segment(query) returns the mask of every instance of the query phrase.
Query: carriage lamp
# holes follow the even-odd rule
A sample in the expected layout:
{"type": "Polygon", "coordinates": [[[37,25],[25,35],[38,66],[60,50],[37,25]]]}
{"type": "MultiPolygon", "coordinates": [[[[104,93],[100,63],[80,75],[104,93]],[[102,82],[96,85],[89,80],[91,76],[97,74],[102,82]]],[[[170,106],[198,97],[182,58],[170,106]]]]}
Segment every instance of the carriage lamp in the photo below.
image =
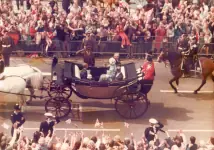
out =
{"type": "Polygon", "coordinates": [[[55,81],[57,80],[57,73],[55,71],[53,74],[52,80],[55,81]]]}

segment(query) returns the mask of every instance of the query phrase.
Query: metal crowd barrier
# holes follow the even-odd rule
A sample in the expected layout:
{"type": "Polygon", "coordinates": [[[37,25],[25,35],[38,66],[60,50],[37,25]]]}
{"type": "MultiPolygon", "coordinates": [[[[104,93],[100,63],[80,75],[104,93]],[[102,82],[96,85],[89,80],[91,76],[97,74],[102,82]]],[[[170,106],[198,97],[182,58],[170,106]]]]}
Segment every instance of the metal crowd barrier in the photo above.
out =
{"type": "MultiPolygon", "coordinates": [[[[160,42],[150,41],[146,42],[142,40],[137,40],[139,41],[130,42],[133,44],[130,46],[126,46],[123,48],[121,48],[121,41],[96,41],[96,42],[93,53],[98,54],[112,54],[116,52],[117,52],[131,56],[142,56],[146,53],[151,50],[154,50],[156,44],[161,44],[160,49],[156,49],[155,53],[159,53],[161,49],[167,49],[170,51],[174,51],[176,50],[177,42],[174,41],[176,40],[172,40],[172,42],[160,42]]],[[[63,42],[58,40],[54,40],[51,42],[53,42],[52,46],[48,49],[47,54],[45,48],[45,42],[41,42],[38,46],[34,41],[27,40],[25,41],[21,41],[20,40],[16,46],[16,51],[13,53],[17,53],[21,56],[22,55],[28,54],[35,53],[45,54],[44,53],[49,55],[57,53],[64,53],[68,54],[73,55],[79,50],[83,48],[82,43],[82,41],[69,41],[63,42]]],[[[209,55],[213,55],[214,53],[213,49],[214,45],[214,43],[210,43],[209,46],[209,55]]],[[[199,48],[203,47],[204,43],[200,42],[202,43],[199,43],[199,48]]],[[[200,55],[206,55],[204,50],[200,55]]]]}

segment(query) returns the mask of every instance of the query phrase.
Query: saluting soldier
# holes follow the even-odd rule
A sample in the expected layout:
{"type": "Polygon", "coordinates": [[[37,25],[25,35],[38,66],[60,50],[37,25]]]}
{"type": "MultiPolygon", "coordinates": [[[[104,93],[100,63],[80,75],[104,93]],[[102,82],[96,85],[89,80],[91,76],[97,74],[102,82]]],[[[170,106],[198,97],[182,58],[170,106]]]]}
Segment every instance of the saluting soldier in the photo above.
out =
{"type": "Polygon", "coordinates": [[[50,132],[49,136],[51,137],[53,133],[53,127],[60,122],[59,118],[58,118],[54,116],[50,113],[46,113],[44,114],[46,118],[46,120],[42,122],[41,121],[40,128],[40,132],[42,132],[44,134],[45,138],[48,134],[50,132]]]}
{"type": "Polygon", "coordinates": [[[21,127],[25,122],[25,118],[22,113],[21,110],[21,106],[20,108],[19,104],[16,104],[14,107],[14,111],[11,116],[12,127],[11,130],[11,134],[13,137],[14,129],[17,129],[21,127]]]}
{"type": "Polygon", "coordinates": [[[76,54],[81,53],[83,54],[84,63],[87,63],[89,67],[91,66],[95,66],[95,59],[93,53],[94,49],[95,51],[95,46],[96,42],[91,35],[91,31],[87,31],[86,34],[86,36],[83,40],[83,49],[76,52],[76,54]]]}
{"type": "Polygon", "coordinates": [[[146,138],[148,142],[153,141],[159,130],[160,131],[165,133],[165,131],[161,129],[165,126],[164,125],[155,119],[154,118],[150,118],[152,119],[149,119],[150,125],[150,127],[147,127],[145,130],[144,135],[145,133],[145,138],[146,138]]]}
{"type": "Polygon", "coordinates": [[[8,37],[8,33],[9,32],[5,31],[3,36],[1,40],[2,53],[5,65],[5,67],[9,67],[10,63],[10,57],[14,47],[15,46],[14,43],[13,39],[9,36],[8,37]]]}

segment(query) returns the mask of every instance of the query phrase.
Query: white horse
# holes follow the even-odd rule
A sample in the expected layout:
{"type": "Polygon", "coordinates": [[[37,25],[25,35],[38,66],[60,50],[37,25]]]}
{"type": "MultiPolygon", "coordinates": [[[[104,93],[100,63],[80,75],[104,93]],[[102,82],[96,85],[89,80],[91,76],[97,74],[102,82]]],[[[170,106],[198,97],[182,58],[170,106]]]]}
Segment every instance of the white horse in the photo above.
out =
{"type": "MultiPolygon", "coordinates": [[[[21,94],[24,94],[25,88],[28,88],[32,96],[34,93],[34,89],[38,89],[42,86],[43,82],[43,77],[42,73],[38,68],[29,66],[27,65],[20,65],[16,67],[5,67],[5,69],[3,73],[4,79],[0,80],[0,93],[3,92],[13,93],[15,94],[19,94],[21,95],[17,95],[20,100],[19,101],[20,106],[25,106],[26,102],[26,97],[23,95],[21,94]]],[[[32,99],[32,97],[30,97],[30,102],[32,99]]]]}

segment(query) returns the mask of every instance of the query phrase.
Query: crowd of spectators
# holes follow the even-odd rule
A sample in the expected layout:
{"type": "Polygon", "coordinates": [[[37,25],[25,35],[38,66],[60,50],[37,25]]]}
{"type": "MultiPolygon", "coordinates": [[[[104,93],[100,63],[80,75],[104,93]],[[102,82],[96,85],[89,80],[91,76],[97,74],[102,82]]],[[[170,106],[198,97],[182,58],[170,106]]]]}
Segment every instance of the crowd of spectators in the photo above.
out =
{"type": "Polygon", "coordinates": [[[123,139],[118,135],[111,137],[108,135],[95,135],[91,137],[86,137],[83,132],[77,132],[69,134],[67,130],[65,130],[65,134],[63,138],[59,138],[54,132],[51,138],[48,134],[45,138],[44,135],[38,131],[34,133],[32,139],[22,135],[24,130],[15,130],[14,137],[10,137],[4,133],[0,133],[0,149],[3,150],[114,150],[172,150],[214,150],[214,139],[212,136],[207,142],[203,141],[196,141],[196,138],[192,135],[189,140],[188,140],[183,132],[179,131],[175,137],[170,137],[167,131],[166,134],[166,138],[161,140],[157,134],[154,139],[148,143],[145,137],[143,137],[140,139],[136,140],[133,134],[129,135],[131,136],[123,139]],[[20,132],[20,136],[16,138],[17,132],[20,132]]]}
{"type": "Polygon", "coordinates": [[[82,40],[84,37],[86,32],[92,33],[98,42],[98,44],[103,41],[113,40],[114,41],[121,41],[121,48],[128,46],[132,46],[133,41],[143,43],[144,52],[152,50],[159,52],[161,48],[170,48],[182,34],[196,35],[198,43],[205,44],[204,50],[208,51],[214,41],[213,35],[214,27],[214,7],[212,3],[194,0],[180,0],[179,4],[173,7],[171,0],[159,0],[155,1],[151,0],[147,2],[144,6],[140,4],[134,9],[130,9],[130,5],[124,1],[119,1],[112,5],[104,4],[104,5],[99,1],[94,1],[90,0],[84,1],[73,0],[73,1],[68,10],[59,9],[58,2],[53,0],[50,0],[49,4],[44,5],[38,0],[32,0],[31,5],[26,7],[29,9],[25,11],[24,7],[20,7],[18,11],[14,11],[14,7],[10,1],[0,2],[0,33],[7,31],[11,33],[19,33],[19,36],[12,35],[16,44],[19,40],[30,41],[34,40],[37,45],[44,43],[46,52],[53,44],[56,39],[62,51],[70,51],[71,44],[70,40],[82,40]]]}

